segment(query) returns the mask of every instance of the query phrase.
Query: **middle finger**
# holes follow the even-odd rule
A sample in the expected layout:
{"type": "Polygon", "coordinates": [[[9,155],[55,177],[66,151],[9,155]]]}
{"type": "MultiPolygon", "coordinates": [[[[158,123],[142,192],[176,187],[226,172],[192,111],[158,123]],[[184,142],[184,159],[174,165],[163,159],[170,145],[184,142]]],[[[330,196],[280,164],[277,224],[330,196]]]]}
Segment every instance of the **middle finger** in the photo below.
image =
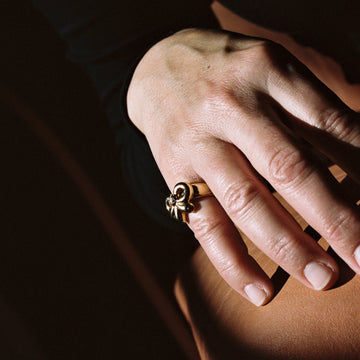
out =
{"type": "Polygon", "coordinates": [[[243,121],[235,126],[233,131],[227,135],[234,144],[242,151],[253,166],[284,198],[307,222],[325,238],[337,253],[354,271],[360,274],[360,237],[360,219],[357,207],[348,202],[343,194],[339,185],[327,169],[317,162],[291,131],[277,119],[275,114],[268,110],[269,116],[265,113],[257,114],[257,118],[249,119],[252,115],[247,114],[247,121],[243,121]]]}
{"type": "Polygon", "coordinates": [[[218,140],[211,146],[207,145],[206,159],[202,156],[193,156],[193,163],[194,169],[208,184],[216,197],[232,220],[261,250],[292,275],[306,285],[318,290],[326,288],[333,284],[337,276],[337,266],[335,262],[311,237],[304,233],[300,227],[291,216],[272,195],[263,183],[258,179],[250,165],[240,152],[233,145],[218,140]]]}

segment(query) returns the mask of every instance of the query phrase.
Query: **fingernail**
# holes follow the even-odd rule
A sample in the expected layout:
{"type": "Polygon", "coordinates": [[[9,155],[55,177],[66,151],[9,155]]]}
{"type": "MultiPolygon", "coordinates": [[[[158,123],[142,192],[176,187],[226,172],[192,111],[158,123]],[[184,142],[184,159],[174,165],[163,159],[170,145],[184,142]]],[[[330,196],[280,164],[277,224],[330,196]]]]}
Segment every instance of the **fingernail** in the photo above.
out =
{"type": "Polygon", "coordinates": [[[357,263],[360,268],[360,246],[358,246],[354,252],[354,256],[357,263]]]}
{"type": "Polygon", "coordinates": [[[268,295],[267,294],[264,289],[261,288],[253,284],[249,284],[244,289],[246,293],[250,300],[254,305],[259,306],[263,305],[266,301],[268,295]]]}
{"type": "Polygon", "coordinates": [[[325,288],[327,286],[333,275],[333,270],[324,264],[316,262],[312,262],[307,265],[306,266],[304,270],[304,274],[307,279],[312,285],[316,290],[321,290],[325,288]]]}

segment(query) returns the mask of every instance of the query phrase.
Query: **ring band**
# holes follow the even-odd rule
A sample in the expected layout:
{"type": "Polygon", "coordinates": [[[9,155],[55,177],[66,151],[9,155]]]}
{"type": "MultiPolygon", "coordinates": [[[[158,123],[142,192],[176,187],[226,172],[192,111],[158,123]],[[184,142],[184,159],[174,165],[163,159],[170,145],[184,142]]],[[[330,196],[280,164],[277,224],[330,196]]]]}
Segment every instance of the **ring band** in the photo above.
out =
{"type": "Polygon", "coordinates": [[[181,222],[187,222],[187,214],[195,210],[195,206],[193,200],[199,199],[207,196],[211,196],[212,193],[206,183],[195,183],[191,184],[183,182],[180,182],[175,185],[173,192],[170,196],[166,198],[166,208],[172,218],[177,220],[181,222]]]}

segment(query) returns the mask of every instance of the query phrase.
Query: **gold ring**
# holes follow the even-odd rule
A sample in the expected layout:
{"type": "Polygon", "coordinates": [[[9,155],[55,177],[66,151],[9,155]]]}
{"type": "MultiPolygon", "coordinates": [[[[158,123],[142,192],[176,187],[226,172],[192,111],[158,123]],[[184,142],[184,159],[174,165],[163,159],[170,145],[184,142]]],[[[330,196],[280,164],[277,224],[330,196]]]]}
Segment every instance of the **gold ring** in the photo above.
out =
{"type": "Polygon", "coordinates": [[[173,192],[170,196],[166,198],[166,208],[172,218],[177,220],[181,222],[187,222],[187,214],[195,210],[195,206],[193,200],[213,195],[206,183],[195,183],[191,184],[183,182],[180,182],[175,185],[173,192]]]}

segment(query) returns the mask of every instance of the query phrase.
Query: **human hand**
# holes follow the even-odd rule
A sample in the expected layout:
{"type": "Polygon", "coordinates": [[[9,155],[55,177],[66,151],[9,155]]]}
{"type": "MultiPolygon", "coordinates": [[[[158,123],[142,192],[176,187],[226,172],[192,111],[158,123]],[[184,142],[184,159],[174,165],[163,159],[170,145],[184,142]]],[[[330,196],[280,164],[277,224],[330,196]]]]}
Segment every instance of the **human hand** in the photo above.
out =
{"type": "Polygon", "coordinates": [[[270,280],[250,256],[236,228],[240,228],[260,249],[290,274],[307,286],[319,290],[330,288],[338,277],[338,268],[334,259],[312,240],[271,194],[261,178],[266,179],[307,222],[325,238],[336,252],[356,273],[360,273],[360,216],[355,204],[348,201],[325,166],[318,160],[308,142],[355,178],[360,180],[360,117],[348,108],[301,64],[283,48],[271,42],[220,31],[189,29],[175,34],[155,45],[144,57],[135,71],[128,93],[128,112],[133,122],[146,136],[156,161],[170,189],[179,181],[207,183],[215,197],[202,198],[197,210],[189,215],[188,223],[213,264],[229,285],[256,305],[266,304],[273,295],[273,288],[270,280]]]}

